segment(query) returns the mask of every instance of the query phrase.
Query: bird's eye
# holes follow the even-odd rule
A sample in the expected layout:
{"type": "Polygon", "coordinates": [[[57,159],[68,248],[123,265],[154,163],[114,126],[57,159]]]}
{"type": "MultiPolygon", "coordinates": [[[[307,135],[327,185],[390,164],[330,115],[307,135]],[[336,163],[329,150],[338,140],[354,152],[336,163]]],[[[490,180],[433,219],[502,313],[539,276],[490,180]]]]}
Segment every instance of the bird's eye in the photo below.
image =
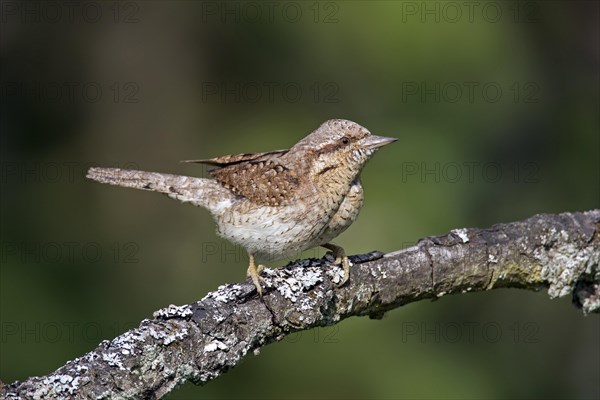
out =
{"type": "Polygon", "coordinates": [[[341,140],[343,144],[347,144],[345,145],[349,144],[350,140],[348,138],[344,136],[341,140]]]}

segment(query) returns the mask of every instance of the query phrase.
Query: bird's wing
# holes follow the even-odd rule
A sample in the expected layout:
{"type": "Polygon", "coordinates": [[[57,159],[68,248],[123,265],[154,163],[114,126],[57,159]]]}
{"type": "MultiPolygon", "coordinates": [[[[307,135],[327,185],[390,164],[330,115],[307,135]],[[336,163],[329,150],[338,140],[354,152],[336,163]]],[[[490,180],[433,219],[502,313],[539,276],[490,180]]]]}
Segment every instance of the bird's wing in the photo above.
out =
{"type": "Polygon", "coordinates": [[[287,149],[268,152],[258,153],[246,153],[222,156],[210,159],[198,160],[187,160],[183,162],[200,163],[216,166],[216,168],[209,170],[210,175],[225,187],[237,195],[243,196],[258,204],[274,206],[285,204],[294,194],[299,183],[299,173],[286,168],[280,158],[288,153],[287,149]]]}
{"type": "Polygon", "coordinates": [[[276,150],[276,151],[257,153],[246,153],[231,155],[226,155],[209,159],[193,160],[185,160],[181,162],[190,163],[201,163],[221,167],[225,167],[231,165],[242,163],[248,161],[258,161],[267,159],[272,158],[280,157],[288,152],[288,150],[276,150]]]}
{"type": "Polygon", "coordinates": [[[263,160],[253,160],[230,164],[224,167],[214,169],[209,172],[217,181],[237,195],[243,196],[255,203],[263,205],[275,206],[287,204],[292,199],[297,192],[301,177],[300,172],[296,168],[292,169],[286,168],[277,157],[263,160]]]}

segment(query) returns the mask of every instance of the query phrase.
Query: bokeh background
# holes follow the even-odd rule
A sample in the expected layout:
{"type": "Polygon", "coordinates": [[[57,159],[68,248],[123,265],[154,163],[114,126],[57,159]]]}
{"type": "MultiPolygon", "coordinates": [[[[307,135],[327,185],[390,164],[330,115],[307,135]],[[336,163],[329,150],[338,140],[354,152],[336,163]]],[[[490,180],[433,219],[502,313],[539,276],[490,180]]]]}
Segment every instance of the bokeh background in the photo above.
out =
{"type": "MultiPolygon", "coordinates": [[[[360,122],[376,134],[399,137],[400,141],[380,151],[363,171],[367,202],[357,222],[336,241],[353,254],[374,250],[391,251],[411,245],[420,238],[462,227],[483,227],[526,218],[534,214],[593,209],[600,205],[598,1],[482,2],[344,1],[202,2],[33,2],[1,1],[2,174],[1,178],[1,303],[0,380],[7,382],[47,373],[134,326],[162,306],[191,303],[223,283],[242,280],[247,264],[245,252],[217,238],[209,213],[153,193],[103,186],[83,179],[89,165],[117,166],[201,176],[207,173],[201,166],[180,164],[178,160],[289,147],[328,118],[345,118],[360,122]]],[[[188,384],[168,398],[364,398],[399,399],[598,398],[600,369],[599,316],[582,317],[567,298],[550,301],[544,293],[499,290],[440,298],[437,302],[419,302],[388,313],[381,321],[353,317],[333,327],[295,334],[246,358],[238,367],[202,388],[188,384]]],[[[321,256],[323,251],[315,248],[301,256],[321,256]]]]}

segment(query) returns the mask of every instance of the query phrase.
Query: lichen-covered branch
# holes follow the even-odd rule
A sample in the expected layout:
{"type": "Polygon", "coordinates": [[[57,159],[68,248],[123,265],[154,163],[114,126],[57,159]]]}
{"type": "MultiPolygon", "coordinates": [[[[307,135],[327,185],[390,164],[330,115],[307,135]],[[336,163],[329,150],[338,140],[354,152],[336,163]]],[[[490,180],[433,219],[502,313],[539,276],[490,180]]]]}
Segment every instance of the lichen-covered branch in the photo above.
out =
{"type": "Polygon", "coordinates": [[[376,252],[350,258],[353,264],[350,281],[339,289],[335,285],[342,271],[331,265],[331,258],[302,260],[281,269],[265,270],[265,295],[261,301],[250,282],[225,285],[194,304],[169,307],[155,312],[152,319],[143,320],[140,326],[110,341],[104,341],[93,351],[68,363],[48,376],[30,378],[23,382],[15,382],[0,389],[0,396],[7,399],[22,398],[158,399],[188,380],[203,385],[236,365],[246,354],[296,331],[334,324],[345,318],[364,315],[380,318],[386,311],[414,301],[457,293],[488,290],[501,287],[513,287],[534,290],[547,290],[550,298],[572,295],[574,304],[586,313],[600,312],[600,210],[553,215],[538,215],[521,222],[495,225],[488,229],[456,229],[445,235],[423,239],[413,247],[384,255],[376,252]]]}

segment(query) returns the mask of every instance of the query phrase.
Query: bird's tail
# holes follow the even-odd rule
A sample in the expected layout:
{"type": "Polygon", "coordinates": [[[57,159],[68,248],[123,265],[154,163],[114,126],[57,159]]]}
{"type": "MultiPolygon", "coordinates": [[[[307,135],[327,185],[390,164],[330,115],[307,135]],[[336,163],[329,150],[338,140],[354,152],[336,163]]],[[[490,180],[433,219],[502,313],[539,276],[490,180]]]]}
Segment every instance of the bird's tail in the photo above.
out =
{"type": "Polygon", "coordinates": [[[103,183],[119,186],[165,193],[170,197],[178,200],[207,208],[214,212],[231,203],[235,197],[231,192],[212,179],[198,178],[171,174],[114,168],[103,168],[93,167],[88,170],[87,178],[103,183]]]}

